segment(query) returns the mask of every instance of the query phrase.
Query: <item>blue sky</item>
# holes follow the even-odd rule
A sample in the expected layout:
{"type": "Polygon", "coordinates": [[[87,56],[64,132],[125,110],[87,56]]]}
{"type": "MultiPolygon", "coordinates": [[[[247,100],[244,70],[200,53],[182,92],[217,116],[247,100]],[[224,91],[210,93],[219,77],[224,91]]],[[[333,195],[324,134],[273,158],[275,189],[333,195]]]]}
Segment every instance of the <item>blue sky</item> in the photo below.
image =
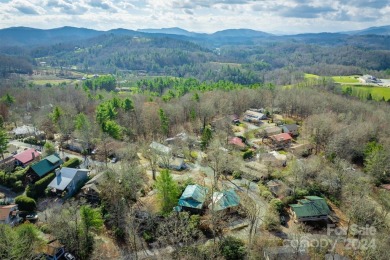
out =
{"type": "Polygon", "coordinates": [[[361,29],[373,26],[390,25],[390,0],[384,0],[246,0],[102,0],[83,0],[79,1],[65,0],[0,0],[0,28],[4,28],[16,26],[25,26],[39,28],[52,28],[64,26],[72,26],[106,30],[117,28],[137,29],[144,28],[180,27],[192,31],[209,33],[230,28],[247,28],[269,32],[297,33],[302,32],[329,32],[361,29]]]}

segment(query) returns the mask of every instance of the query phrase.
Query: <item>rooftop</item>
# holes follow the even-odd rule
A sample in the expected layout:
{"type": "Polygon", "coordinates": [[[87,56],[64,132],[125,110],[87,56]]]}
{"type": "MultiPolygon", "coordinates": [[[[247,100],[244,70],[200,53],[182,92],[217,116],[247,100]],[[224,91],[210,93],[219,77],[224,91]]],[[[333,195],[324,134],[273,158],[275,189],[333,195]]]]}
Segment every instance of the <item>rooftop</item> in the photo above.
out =
{"type": "Polygon", "coordinates": [[[32,166],[31,167],[34,172],[40,177],[42,177],[48,173],[59,167],[63,162],[60,157],[56,154],[54,154],[47,157],[46,157],[37,163],[32,166]]]}
{"type": "Polygon", "coordinates": [[[292,140],[292,137],[287,133],[280,133],[282,134],[278,134],[276,135],[270,136],[270,138],[278,142],[284,141],[287,140],[292,140]]]}
{"type": "MultiPolygon", "coordinates": [[[[238,206],[240,202],[240,199],[236,192],[232,189],[228,190],[227,190],[220,192],[214,192],[212,199],[214,204],[214,208],[213,209],[214,211],[218,211],[226,209],[232,207],[238,206]]],[[[210,204],[208,208],[212,208],[212,204],[210,204]]]]}
{"type": "Polygon", "coordinates": [[[327,215],[331,212],[326,202],[323,198],[315,196],[305,196],[305,199],[298,200],[298,204],[292,204],[290,205],[291,209],[296,213],[297,218],[308,217],[314,217],[323,215],[327,215]]]}
{"type": "Polygon", "coordinates": [[[18,154],[13,156],[14,158],[24,164],[29,162],[40,156],[40,153],[33,148],[30,148],[18,154]],[[34,157],[33,159],[33,155],[34,153],[34,157]]]}
{"type": "Polygon", "coordinates": [[[206,194],[207,196],[208,189],[199,185],[195,184],[196,185],[188,185],[181,196],[178,203],[179,206],[193,208],[202,209],[203,204],[206,199],[206,194]]]}

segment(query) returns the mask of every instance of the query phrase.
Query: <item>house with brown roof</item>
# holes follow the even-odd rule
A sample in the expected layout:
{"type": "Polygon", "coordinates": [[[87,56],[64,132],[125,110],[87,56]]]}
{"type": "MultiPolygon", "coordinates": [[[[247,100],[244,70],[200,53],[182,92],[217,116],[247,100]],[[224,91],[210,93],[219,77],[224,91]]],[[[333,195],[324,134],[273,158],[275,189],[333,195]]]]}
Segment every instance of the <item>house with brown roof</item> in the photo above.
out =
{"type": "Polygon", "coordinates": [[[18,166],[25,167],[30,164],[36,161],[39,161],[41,153],[34,149],[35,148],[30,148],[26,150],[25,150],[22,152],[13,156],[13,157],[15,160],[15,165],[18,166]]]}
{"type": "Polygon", "coordinates": [[[269,137],[271,141],[274,148],[276,149],[280,149],[287,148],[291,145],[292,139],[291,135],[287,133],[283,133],[275,135],[269,137]]]}
{"type": "Polygon", "coordinates": [[[17,225],[20,221],[18,206],[19,205],[13,204],[9,205],[4,205],[0,206],[0,223],[8,225],[13,226],[17,225]]]}

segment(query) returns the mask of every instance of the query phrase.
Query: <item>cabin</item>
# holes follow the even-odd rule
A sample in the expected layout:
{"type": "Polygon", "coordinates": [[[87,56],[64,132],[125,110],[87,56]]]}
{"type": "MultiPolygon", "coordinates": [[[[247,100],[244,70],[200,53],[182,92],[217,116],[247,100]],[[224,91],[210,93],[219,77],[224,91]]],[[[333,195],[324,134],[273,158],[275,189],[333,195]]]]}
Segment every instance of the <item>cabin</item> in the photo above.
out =
{"type": "Polygon", "coordinates": [[[273,247],[269,247],[264,249],[264,259],[267,260],[277,260],[281,259],[286,260],[309,260],[311,259],[310,255],[306,252],[306,248],[304,247],[299,248],[286,245],[287,246],[273,247]]]}
{"type": "Polygon", "coordinates": [[[89,170],[85,169],[77,169],[65,167],[55,170],[56,176],[48,186],[49,189],[54,193],[60,195],[66,192],[66,196],[69,197],[73,195],[81,185],[87,181],[88,177],[89,170]]]}
{"type": "Polygon", "coordinates": [[[172,153],[172,149],[169,147],[159,143],[153,141],[150,145],[149,147],[155,152],[158,154],[163,155],[168,155],[172,153]]]}
{"type": "Polygon", "coordinates": [[[229,139],[229,144],[241,150],[245,149],[246,148],[246,144],[243,142],[242,138],[238,137],[234,137],[229,139]]]}
{"type": "Polygon", "coordinates": [[[285,133],[281,133],[281,134],[274,135],[269,137],[271,141],[271,143],[275,150],[276,149],[282,149],[290,147],[292,140],[292,138],[290,134],[285,133]]]}
{"type": "Polygon", "coordinates": [[[13,137],[14,138],[18,139],[19,138],[23,138],[31,136],[34,136],[39,138],[43,138],[44,136],[44,132],[39,130],[36,128],[32,126],[26,125],[22,125],[24,126],[17,127],[10,132],[10,133],[13,137]]]}
{"type": "Polygon", "coordinates": [[[283,133],[287,133],[294,137],[294,136],[298,136],[299,134],[299,130],[298,125],[294,124],[287,124],[289,125],[285,125],[281,126],[282,131],[283,133]]]}
{"type": "Polygon", "coordinates": [[[253,111],[251,110],[247,110],[244,114],[244,121],[257,124],[261,124],[262,123],[261,120],[263,120],[267,119],[267,116],[265,114],[258,112],[253,111]]]}
{"type": "Polygon", "coordinates": [[[214,192],[212,198],[212,203],[210,203],[209,208],[214,211],[218,211],[227,210],[229,211],[236,208],[240,203],[240,199],[236,192],[235,193],[234,189],[228,189],[230,190],[226,190],[219,192],[214,192]]]}
{"type": "Polygon", "coordinates": [[[101,174],[98,174],[91,179],[81,188],[82,192],[81,196],[85,197],[88,201],[92,202],[96,202],[100,201],[100,198],[101,188],[99,187],[101,182],[104,181],[104,173],[99,173],[101,174]]]}
{"type": "Polygon", "coordinates": [[[208,189],[205,187],[196,184],[194,185],[188,185],[182,194],[179,200],[177,209],[176,210],[180,211],[182,210],[197,214],[202,212],[205,200],[206,200],[208,189]]]}
{"type": "Polygon", "coordinates": [[[298,204],[290,204],[290,212],[293,217],[294,221],[295,222],[316,221],[327,220],[330,213],[330,210],[326,202],[323,198],[315,196],[305,196],[305,199],[298,200],[298,204]]]}
{"type": "Polygon", "coordinates": [[[268,127],[260,131],[259,134],[261,136],[269,137],[270,136],[282,133],[282,129],[280,127],[274,126],[272,127],[268,127]]]}
{"type": "Polygon", "coordinates": [[[273,166],[278,167],[285,167],[287,164],[287,157],[285,154],[281,154],[276,151],[272,151],[270,152],[261,154],[260,157],[260,159],[264,164],[273,166]]]}
{"type": "Polygon", "coordinates": [[[284,197],[289,196],[292,194],[292,190],[282,181],[277,179],[269,181],[266,184],[269,189],[273,195],[277,198],[281,199],[284,197]]]}
{"type": "Polygon", "coordinates": [[[18,166],[25,167],[32,163],[40,160],[40,155],[42,154],[33,148],[29,148],[20,153],[13,156],[13,157],[15,160],[15,166],[18,166]]]}
{"type": "Polygon", "coordinates": [[[48,156],[31,166],[30,172],[29,172],[27,176],[31,182],[34,182],[42,178],[48,174],[48,173],[52,172],[63,164],[63,160],[60,158],[58,154],[55,154],[48,156]]]}

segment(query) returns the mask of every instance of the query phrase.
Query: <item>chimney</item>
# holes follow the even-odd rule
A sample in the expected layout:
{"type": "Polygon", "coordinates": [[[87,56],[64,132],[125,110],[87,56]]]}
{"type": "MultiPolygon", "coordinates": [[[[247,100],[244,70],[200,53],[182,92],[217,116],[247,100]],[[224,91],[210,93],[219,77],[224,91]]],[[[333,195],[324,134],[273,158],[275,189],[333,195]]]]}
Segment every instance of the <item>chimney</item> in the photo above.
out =
{"type": "Polygon", "coordinates": [[[55,173],[57,177],[60,173],[60,169],[56,168],[58,169],[55,169],[55,173]]]}
{"type": "Polygon", "coordinates": [[[32,155],[32,160],[35,160],[35,152],[33,150],[32,155]]]}

